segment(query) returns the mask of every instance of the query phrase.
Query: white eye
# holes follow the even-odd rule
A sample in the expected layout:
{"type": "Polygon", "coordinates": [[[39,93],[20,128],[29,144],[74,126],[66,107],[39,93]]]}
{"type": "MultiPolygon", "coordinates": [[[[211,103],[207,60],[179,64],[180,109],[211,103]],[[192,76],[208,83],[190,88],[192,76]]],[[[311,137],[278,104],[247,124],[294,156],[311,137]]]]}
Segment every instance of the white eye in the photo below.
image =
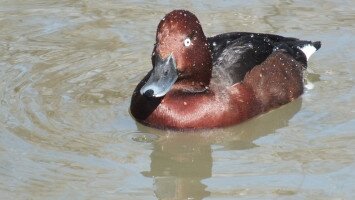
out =
{"type": "Polygon", "coordinates": [[[186,38],[184,41],[184,46],[187,47],[191,45],[192,44],[190,38],[186,38]]]}

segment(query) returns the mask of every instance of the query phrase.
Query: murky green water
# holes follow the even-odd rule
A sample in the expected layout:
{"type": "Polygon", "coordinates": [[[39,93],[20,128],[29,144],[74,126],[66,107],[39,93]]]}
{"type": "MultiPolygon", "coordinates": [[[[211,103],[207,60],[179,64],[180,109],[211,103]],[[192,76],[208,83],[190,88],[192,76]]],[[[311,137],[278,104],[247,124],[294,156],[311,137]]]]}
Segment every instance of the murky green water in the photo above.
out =
{"type": "Polygon", "coordinates": [[[0,199],[214,199],[355,199],[355,89],[354,85],[355,67],[355,1],[248,1],[222,1],[218,3],[211,1],[93,1],[0,0],[0,199]],[[150,55],[154,42],[156,26],[164,14],[176,8],[184,8],[193,11],[199,18],[208,36],[229,31],[248,31],[274,33],[323,42],[323,48],[310,59],[308,78],[314,85],[314,89],[306,91],[302,98],[269,113],[235,127],[189,134],[158,131],[136,124],[128,112],[131,93],[136,85],[151,67],[150,55]]]}

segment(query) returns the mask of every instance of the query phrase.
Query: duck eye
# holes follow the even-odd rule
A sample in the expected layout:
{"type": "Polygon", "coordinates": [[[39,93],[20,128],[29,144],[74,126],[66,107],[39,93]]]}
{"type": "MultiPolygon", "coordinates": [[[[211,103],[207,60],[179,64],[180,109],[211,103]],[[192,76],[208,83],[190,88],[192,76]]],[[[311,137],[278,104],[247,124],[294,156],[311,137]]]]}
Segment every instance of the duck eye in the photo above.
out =
{"type": "Polygon", "coordinates": [[[187,47],[191,45],[192,44],[190,38],[186,38],[184,41],[184,46],[187,47]]]}

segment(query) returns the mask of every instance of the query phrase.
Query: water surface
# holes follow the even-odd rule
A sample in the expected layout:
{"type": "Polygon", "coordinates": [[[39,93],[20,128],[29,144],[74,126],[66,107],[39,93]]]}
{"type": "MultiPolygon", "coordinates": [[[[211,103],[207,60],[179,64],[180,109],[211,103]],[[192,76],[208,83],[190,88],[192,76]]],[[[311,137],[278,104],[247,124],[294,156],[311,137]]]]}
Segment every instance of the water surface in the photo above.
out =
{"type": "Polygon", "coordinates": [[[0,0],[0,199],[215,199],[355,199],[355,151],[354,147],[355,137],[355,56],[355,5],[354,1],[253,1],[243,2],[222,1],[217,4],[213,1],[93,1],[0,0]],[[188,9],[198,16],[208,36],[231,31],[247,31],[272,33],[312,40],[321,40],[324,46],[310,59],[307,80],[315,86],[294,102],[235,127],[186,134],[160,131],[137,124],[131,117],[128,111],[131,94],[136,85],[151,68],[150,54],[154,43],[156,26],[164,14],[176,8],[188,9]]]}

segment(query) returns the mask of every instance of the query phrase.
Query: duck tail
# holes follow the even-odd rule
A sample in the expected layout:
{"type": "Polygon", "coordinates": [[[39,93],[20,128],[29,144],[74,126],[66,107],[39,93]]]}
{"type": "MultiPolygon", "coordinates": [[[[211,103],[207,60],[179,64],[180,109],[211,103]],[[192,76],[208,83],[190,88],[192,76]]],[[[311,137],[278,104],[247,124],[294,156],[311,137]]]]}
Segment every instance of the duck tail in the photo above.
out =
{"type": "Polygon", "coordinates": [[[302,42],[301,44],[297,45],[297,48],[301,50],[306,57],[308,61],[309,59],[313,53],[315,53],[319,48],[320,50],[321,44],[320,40],[315,42],[302,42]]]}

